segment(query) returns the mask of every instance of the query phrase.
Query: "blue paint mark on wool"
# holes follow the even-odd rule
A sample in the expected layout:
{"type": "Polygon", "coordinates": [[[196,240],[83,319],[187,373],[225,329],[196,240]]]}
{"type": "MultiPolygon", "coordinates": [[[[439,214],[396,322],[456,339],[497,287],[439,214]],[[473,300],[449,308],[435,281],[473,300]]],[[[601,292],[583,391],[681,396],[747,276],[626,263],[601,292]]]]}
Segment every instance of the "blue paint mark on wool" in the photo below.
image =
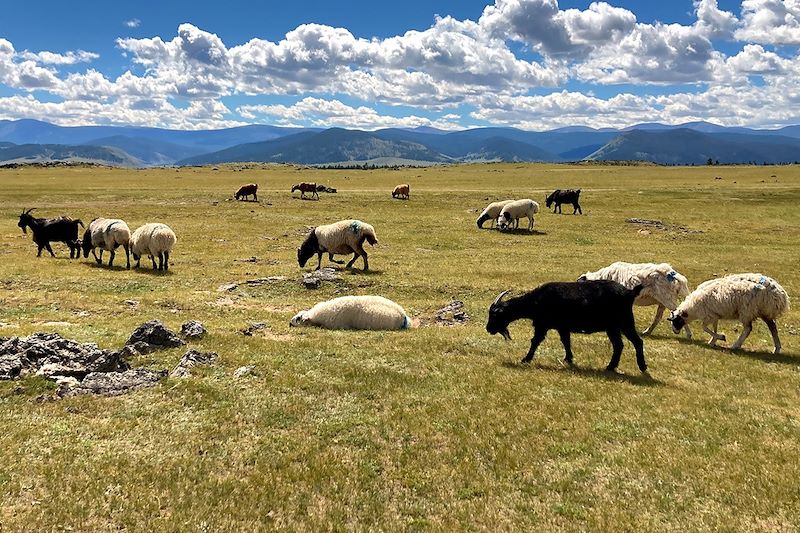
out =
{"type": "Polygon", "coordinates": [[[357,220],[355,220],[351,223],[350,228],[353,233],[357,235],[359,233],[361,226],[361,222],[357,220]]]}
{"type": "Polygon", "coordinates": [[[406,315],[404,317],[403,325],[402,323],[401,329],[409,329],[411,324],[410,318],[406,315]]]}
{"type": "Polygon", "coordinates": [[[666,277],[667,280],[671,283],[675,281],[677,276],[677,272],[673,271],[670,271],[666,277]]]}
{"type": "Polygon", "coordinates": [[[759,282],[760,285],[765,286],[767,285],[769,280],[768,279],[766,276],[761,275],[759,282]]]}

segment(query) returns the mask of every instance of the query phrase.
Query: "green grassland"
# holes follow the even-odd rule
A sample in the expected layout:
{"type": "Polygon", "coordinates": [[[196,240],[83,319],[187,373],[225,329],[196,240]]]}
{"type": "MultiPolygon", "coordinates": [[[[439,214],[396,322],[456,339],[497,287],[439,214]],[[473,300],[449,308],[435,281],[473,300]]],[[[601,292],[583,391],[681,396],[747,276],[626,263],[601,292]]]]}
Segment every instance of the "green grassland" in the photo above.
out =
{"type": "MultiPolygon", "coordinates": [[[[694,343],[673,335],[664,322],[644,344],[651,375],[641,376],[627,340],[618,375],[603,372],[612,351],[605,335],[573,336],[576,369],[565,368],[558,335],[551,333],[531,366],[519,366],[532,334],[529,323],[514,323],[511,343],[485,333],[488,304],[502,290],[523,291],[552,280],[570,280],[617,260],[669,262],[695,285],[715,275],[751,271],[773,276],[792,295],[800,294],[800,167],[667,168],[650,166],[560,166],[499,164],[368,171],[306,169],[276,166],[128,170],[93,168],[19,168],[0,171],[0,337],[50,330],[109,349],[121,346],[138,323],[158,317],[175,330],[188,319],[204,321],[211,334],[194,346],[220,353],[215,365],[194,370],[191,379],[168,379],[159,387],[117,397],[82,397],[46,402],[55,386],[37,377],[0,383],[0,531],[96,530],[223,531],[235,529],[338,530],[790,530],[800,522],[800,312],[797,305],[778,322],[785,353],[773,356],[768,330],[759,322],[741,353],[707,347],[699,326],[694,343]],[[56,244],[57,259],[35,257],[35,244],[15,226],[20,210],[36,206],[41,216],[120,217],[133,229],[151,220],[168,223],[179,236],[168,275],[142,270],[107,269],[85,259],[69,261],[65,245],[56,244]],[[375,225],[380,245],[369,250],[371,272],[343,272],[342,281],[311,292],[301,286],[295,251],[309,226],[355,217],[375,225]],[[381,294],[402,304],[424,326],[407,332],[337,332],[287,327],[291,316],[315,302],[343,294],[381,294]],[[532,197],[542,204],[534,235],[476,229],[475,218],[489,200],[532,197]],[[543,207],[547,190],[581,186],[584,216],[554,215],[543,207]],[[463,299],[473,320],[461,328],[424,325],[452,298],[463,299]],[[291,197],[290,185],[305,179],[339,188],[316,203],[291,197]],[[624,222],[627,217],[653,218],[702,232],[649,230],[624,222]],[[287,276],[287,281],[219,293],[220,284],[268,276],[287,276]],[[258,181],[260,203],[229,201],[239,184],[258,181]],[[239,330],[258,320],[270,325],[264,334],[245,338],[239,330]],[[411,201],[391,200],[393,185],[411,183],[411,201]],[[234,380],[234,369],[254,364],[254,374],[234,380]]],[[[184,351],[176,349],[135,358],[132,365],[172,369],[184,351]]],[[[650,323],[655,308],[635,308],[640,330],[650,323]]],[[[740,325],[723,323],[730,343],[740,325]]]]}

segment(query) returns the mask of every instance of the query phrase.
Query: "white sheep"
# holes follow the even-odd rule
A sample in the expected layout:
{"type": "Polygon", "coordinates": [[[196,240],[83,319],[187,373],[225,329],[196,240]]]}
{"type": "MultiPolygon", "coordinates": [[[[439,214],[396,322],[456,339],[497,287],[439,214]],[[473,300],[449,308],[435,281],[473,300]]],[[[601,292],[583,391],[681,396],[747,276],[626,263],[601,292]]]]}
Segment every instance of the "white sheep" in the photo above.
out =
{"type": "Polygon", "coordinates": [[[759,318],[765,322],[773,338],[775,355],[781,352],[781,345],[775,320],[789,309],[789,297],[785,290],[773,279],[758,273],[742,273],[706,281],[697,287],[678,307],[669,318],[676,333],[692,320],[701,320],[705,331],[712,336],[708,343],[713,346],[718,340],[726,341],[725,335],[717,333],[718,320],[738,320],[743,324],[744,328],[739,338],[731,347],[732,351],[740,349],[752,330],[752,322],[759,318]],[[713,330],[708,328],[713,325],[713,330]]]}
{"type": "MultiPolygon", "coordinates": [[[[581,276],[578,280],[608,280],[615,281],[630,289],[640,284],[646,286],[634,302],[637,306],[658,306],[655,316],[650,326],[642,332],[643,336],[652,333],[662,318],[666,308],[673,312],[678,306],[678,299],[689,295],[689,290],[687,278],[679,273],[669,264],[615,262],[606,267],[594,272],[588,272],[581,276]]],[[[687,325],[686,330],[687,338],[692,339],[691,331],[687,325]]]]}
{"type": "Polygon", "coordinates": [[[140,267],[140,260],[143,255],[147,255],[151,258],[154,270],[166,271],[169,267],[169,256],[177,240],[176,235],[170,227],[161,223],[148,223],[138,228],[133,233],[130,240],[131,253],[136,261],[136,268],[140,267]],[[159,264],[156,266],[156,256],[159,260],[159,264]]]}
{"type": "Polygon", "coordinates": [[[492,220],[492,227],[494,227],[496,220],[504,206],[512,202],[514,200],[504,200],[501,201],[490,203],[483,211],[477,220],[477,227],[482,228],[484,223],[488,220],[492,220]]]}
{"type": "Polygon", "coordinates": [[[528,218],[529,222],[528,230],[533,232],[534,222],[534,215],[539,212],[539,204],[531,199],[515,200],[507,204],[503,207],[497,219],[497,227],[502,230],[510,229],[513,223],[514,229],[519,228],[519,218],[528,218]]]}
{"type": "Polygon", "coordinates": [[[390,300],[380,296],[344,296],[318,303],[310,309],[302,311],[293,317],[290,322],[290,326],[315,326],[330,329],[378,330],[398,330],[409,329],[413,325],[411,319],[400,305],[390,300]]]}
{"type": "Polygon", "coordinates": [[[298,262],[301,269],[313,255],[318,254],[318,262],[317,271],[321,266],[321,261],[323,253],[328,253],[331,261],[340,265],[344,261],[337,261],[333,258],[334,254],[338,255],[354,253],[353,257],[345,267],[350,268],[359,256],[363,257],[364,263],[364,271],[368,270],[368,256],[363,247],[365,240],[374,246],[378,242],[372,225],[357,220],[343,220],[338,222],[313,228],[297,251],[298,262]]]}
{"type": "Polygon", "coordinates": [[[118,246],[123,246],[126,252],[127,264],[127,268],[130,269],[130,249],[129,245],[130,237],[130,230],[126,223],[119,219],[113,219],[97,218],[90,223],[84,234],[82,242],[82,246],[85,258],[88,258],[90,251],[99,265],[102,261],[102,254],[104,249],[110,252],[109,266],[113,266],[113,262],[115,255],[115,251],[118,246]],[[95,252],[95,248],[100,248],[100,257],[95,252]]]}

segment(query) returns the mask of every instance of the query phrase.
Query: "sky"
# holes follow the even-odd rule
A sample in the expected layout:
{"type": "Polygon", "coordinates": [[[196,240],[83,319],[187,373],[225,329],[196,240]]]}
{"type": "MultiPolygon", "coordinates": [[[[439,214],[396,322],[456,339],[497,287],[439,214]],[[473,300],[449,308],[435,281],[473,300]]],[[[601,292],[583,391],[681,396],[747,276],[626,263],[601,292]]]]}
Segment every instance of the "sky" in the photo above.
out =
{"type": "Polygon", "coordinates": [[[702,120],[728,126],[771,128],[800,123],[800,0],[612,0],[604,3],[573,0],[406,0],[399,2],[316,0],[199,2],[195,0],[81,1],[42,0],[32,9],[22,1],[4,4],[0,28],[0,119],[38,119],[61,125],[128,125],[183,129],[211,129],[253,124],[305,127],[341,127],[369,130],[387,127],[433,127],[445,130],[504,125],[538,131],[567,126],[623,127],[643,122],[682,123],[702,120]]]}

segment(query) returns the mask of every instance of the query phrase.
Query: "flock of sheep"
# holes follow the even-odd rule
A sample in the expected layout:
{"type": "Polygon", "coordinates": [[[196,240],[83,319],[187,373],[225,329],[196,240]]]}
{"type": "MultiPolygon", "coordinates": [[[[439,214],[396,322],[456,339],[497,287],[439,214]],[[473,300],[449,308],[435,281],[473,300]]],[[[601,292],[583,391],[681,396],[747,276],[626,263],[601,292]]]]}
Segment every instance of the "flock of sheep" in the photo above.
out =
{"type": "MultiPolygon", "coordinates": [[[[490,306],[487,332],[509,338],[508,325],[515,320],[525,319],[533,321],[534,331],[530,349],[522,362],[530,362],[549,330],[557,330],[565,349],[565,362],[572,364],[570,333],[606,332],[614,349],[607,370],[616,370],[623,347],[622,335],[634,344],[639,370],[646,371],[643,344],[634,324],[632,306],[658,306],[653,321],[641,334],[651,334],[668,310],[672,311],[668,319],[676,335],[683,329],[688,339],[693,337],[688,323],[699,320],[710,337],[710,346],[726,338],[717,332],[719,320],[739,320],[745,328],[730,349],[739,349],[752,331],[753,322],[760,318],[766,323],[772,336],[776,355],[782,349],[775,320],[789,309],[789,296],[776,280],[760,274],[736,274],[706,281],[690,292],[687,278],[667,264],[616,262],[597,271],[585,273],[574,282],[548,283],[518,297],[504,300],[507,291],[500,294],[490,306]]],[[[83,221],[66,217],[47,219],[33,217],[30,209],[21,213],[18,226],[25,232],[30,227],[40,256],[44,248],[54,255],[49,242],[65,242],[76,257],[81,249],[85,259],[91,253],[100,265],[105,250],[110,253],[108,265],[112,267],[117,247],[125,250],[128,269],[132,254],[138,268],[142,255],[150,257],[154,269],[168,271],[170,254],[177,241],[176,234],[164,223],[147,223],[132,233],[124,220],[99,218],[88,224],[82,239],[78,240],[78,227],[83,221]]],[[[412,319],[400,305],[380,296],[344,296],[320,303],[295,315],[289,326],[315,326],[332,329],[398,330],[412,328],[412,319]]],[[[364,243],[374,245],[378,242],[374,226],[352,219],[312,228],[296,252],[301,269],[316,254],[320,269],[323,255],[339,265],[334,255],[354,254],[345,267],[350,268],[359,257],[363,258],[364,270],[369,268],[364,243]]],[[[476,220],[479,228],[491,219],[500,231],[517,228],[521,218],[528,218],[528,230],[532,231],[539,204],[530,198],[490,203],[476,220]]],[[[572,203],[575,213],[581,213],[578,190],[555,190],[545,199],[548,208],[555,203],[554,212],[560,212],[561,203],[572,203]]],[[[257,198],[258,184],[246,184],[235,193],[236,199],[257,198]]],[[[410,198],[410,185],[403,184],[394,188],[392,198],[410,198]]],[[[301,183],[291,189],[316,194],[316,184],[301,183]]]]}

